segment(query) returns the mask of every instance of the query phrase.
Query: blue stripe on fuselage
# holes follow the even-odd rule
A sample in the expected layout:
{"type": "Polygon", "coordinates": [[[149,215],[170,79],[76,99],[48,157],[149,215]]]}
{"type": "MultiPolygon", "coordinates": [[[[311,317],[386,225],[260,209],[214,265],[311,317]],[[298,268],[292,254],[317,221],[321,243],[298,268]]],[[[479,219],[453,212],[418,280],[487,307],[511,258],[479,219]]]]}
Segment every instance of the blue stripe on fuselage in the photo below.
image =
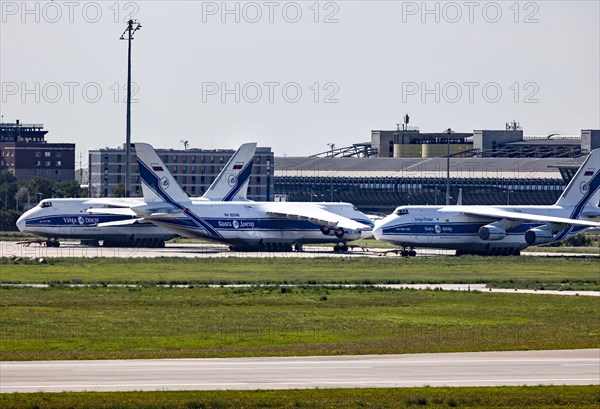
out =
{"type": "MultiPolygon", "coordinates": [[[[442,236],[465,235],[478,235],[479,229],[489,223],[480,222],[475,223],[443,223],[410,223],[400,224],[388,227],[382,228],[382,235],[421,235],[442,236]]],[[[508,231],[507,235],[523,234],[531,228],[543,225],[543,223],[524,223],[508,231]]]]}
{"type": "Polygon", "coordinates": [[[87,227],[102,223],[133,219],[137,218],[137,216],[117,215],[109,215],[97,214],[91,215],[78,213],[76,214],[69,214],[46,216],[40,216],[38,217],[25,219],[25,226],[30,227],[54,227],[77,226],[87,226],[87,227]]]}

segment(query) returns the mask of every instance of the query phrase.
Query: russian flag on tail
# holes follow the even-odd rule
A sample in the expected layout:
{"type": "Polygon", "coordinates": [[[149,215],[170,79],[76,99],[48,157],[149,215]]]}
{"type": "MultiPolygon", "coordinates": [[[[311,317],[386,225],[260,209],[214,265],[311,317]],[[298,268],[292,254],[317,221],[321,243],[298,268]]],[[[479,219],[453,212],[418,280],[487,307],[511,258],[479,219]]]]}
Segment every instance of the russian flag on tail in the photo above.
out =
{"type": "Polygon", "coordinates": [[[163,170],[162,166],[158,165],[160,164],[152,163],[151,166],[153,171],[163,171],[163,170]]]}
{"type": "Polygon", "coordinates": [[[594,172],[593,170],[587,170],[586,172],[585,170],[584,176],[591,176],[595,173],[594,172]]]}
{"type": "Polygon", "coordinates": [[[239,170],[243,168],[244,162],[236,162],[233,167],[233,170],[239,170]]]}

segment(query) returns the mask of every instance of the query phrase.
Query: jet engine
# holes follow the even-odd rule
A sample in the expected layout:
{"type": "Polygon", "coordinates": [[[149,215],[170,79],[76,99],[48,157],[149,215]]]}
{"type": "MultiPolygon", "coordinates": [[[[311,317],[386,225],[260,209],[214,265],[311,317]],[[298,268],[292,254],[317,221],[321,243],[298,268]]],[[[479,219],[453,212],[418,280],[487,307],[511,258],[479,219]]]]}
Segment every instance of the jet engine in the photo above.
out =
{"type": "Polygon", "coordinates": [[[494,224],[490,224],[480,227],[478,233],[480,240],[499,240],[503,239],[506,235],[506,231],[505,229],[494,224]]]}
{"type": "Polygon", "coordinates": [[[344,229],[341,227],[339,227],[334,230],[334,234],[336,237],[341,239],[344,235],[344,229]]]}
{"type": "Polygon", "coordinates": [[[545,244],[551,242],[553,238],[552,230],[547,226],[542,226],[527,230],[525,234],[525,239],[528,245],[534,245],[545,244]]]}
{"type": "Polygon", "coordinates": [[[330,227],[326,226],[320,226],[320,228],[321,232],[325,235],[329,235],[331,231],[330,227]]]}

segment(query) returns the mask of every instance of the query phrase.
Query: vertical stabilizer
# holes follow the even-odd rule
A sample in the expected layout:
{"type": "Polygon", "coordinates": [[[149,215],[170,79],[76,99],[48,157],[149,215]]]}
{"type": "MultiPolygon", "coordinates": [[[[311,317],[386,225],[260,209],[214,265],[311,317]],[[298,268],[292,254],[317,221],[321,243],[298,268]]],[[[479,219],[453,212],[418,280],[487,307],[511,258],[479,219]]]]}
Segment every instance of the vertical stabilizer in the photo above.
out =
{"type": "Polygon", "coordinates": [[[140,175],[142,182],[143,197],[146,202],[153,201],[163,201],[168,203],[179,202],[188,202],[190,200],[186,193],[181,189],[177,182],[168,170],[151,145],[144,143],[135,143],[136,152],[140,175]]]}
{"type": "Polygon", "coordinates": [[[600,200],[600,149],[594,149],[588,156],[562,194],[556,203],[559,206],[585,206],[589,204],[597,207],[600,200]]]}
{"type": "Polygon", "coordinates": [[[250,179],[256,147],[257,143],[244,143],[237,151],[228,162],[223,170],[217,177],[206,192],[202,197],[209,200],[218,201],[226,201],[247,200],[247,190],[250,179]]]}

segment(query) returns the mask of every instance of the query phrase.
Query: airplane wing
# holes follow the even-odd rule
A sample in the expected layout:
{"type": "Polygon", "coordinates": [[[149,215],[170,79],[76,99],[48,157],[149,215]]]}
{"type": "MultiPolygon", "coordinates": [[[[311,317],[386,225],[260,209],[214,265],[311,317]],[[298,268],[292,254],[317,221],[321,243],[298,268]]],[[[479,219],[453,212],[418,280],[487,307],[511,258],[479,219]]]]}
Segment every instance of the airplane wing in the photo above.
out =
{"type": "Polygon", "coordinates": [[[336,228],[341,227],[347,230],[355,230],[368,231],[372,230],[371,227],[364,224],[320,208],[315,207],[307,209],[306,208],[302,209],[298,207],[281,210],[273,210],[267,211],[268,215],[273,216],[284,217],[290,219],[306,220],[316,225],[332,228],[336,228]]]}
{"type": "Polygon", "coordinates": [[[458,212],[467,215],[493,219],[502,219],[528,221],[534,222],[563,224],[575,226],[596,227],[600,227],[600,222],[596,222],[590,221],[543,215],[525,213],[514,211],[509,211],[492,207],[466,206],[460,208],[454,207],[445,207],[438,210],[441,212],[458,212]]]}

